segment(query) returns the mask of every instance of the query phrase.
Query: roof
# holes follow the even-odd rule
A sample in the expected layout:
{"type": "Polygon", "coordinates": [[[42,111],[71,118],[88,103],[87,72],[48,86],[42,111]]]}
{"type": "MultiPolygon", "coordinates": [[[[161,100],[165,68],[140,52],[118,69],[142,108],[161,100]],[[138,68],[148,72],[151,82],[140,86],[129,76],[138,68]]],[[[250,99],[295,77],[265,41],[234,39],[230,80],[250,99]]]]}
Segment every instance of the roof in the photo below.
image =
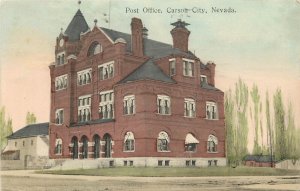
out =
{"type": "Polygon", "coordinates": [[[215,87],[210,85],[206,83],[201,83],[201,88],[209,90],[220,91],[222,91],[220,89],[216,88],[215,87]]]}
{"type": "Polygon", "coordinates": [[[139,67],[126,77],[118,83],[124,83],[132,81],[141,80],[147,80],[145,79],[156,80],[171,83],[175,83],[175,81],[165,74],[153,61],[153,59],[150,59],[147,61],[139,67]]]}
{"type": "Polygon", "coordinates": [[[37,123],[39,124],[34,124],[28,125],[21,129],[17,131],[11,135],[6,138],[10,139],[13,139],[29,137],[41,135],[48,135],[48,133],[49,123],[37,123]]]}
{"type": "Polygon", "coordinates": [[[271,161],[275,162],[275,158],[273,155],[272,160],[270,155],[247,155],[246,157],[245,155],[244,161],[248,161],[263,162],[271,162],[271,161]]]}
{"type": "Polygon", "coordinates": [[[79,10],[78,10],[70,23],[67,28],[64,34],[68,36],[70,41],[76,41],[80,39],[80,34],[87,31],[89,28],[87,23],[81,11],[79,10]]]}
{"type": "MultiPolygon", "coordinates": [[[[165,43],[146,38],[144,38],[144,54],[152,58],[159,58],[173,54],[180,54],[186,57],[187,58],[197,58],[194,54],[189,51],[190,52],[185,52],[179,49],[175,48],[170,44],[165,43]]],[[[101,27],[102,30],[114,41],[118,39],[119,38],[123,38],[126,42],[126,50],[130,52],[131,52],[131,34],[121,32],[101,27]]]]}

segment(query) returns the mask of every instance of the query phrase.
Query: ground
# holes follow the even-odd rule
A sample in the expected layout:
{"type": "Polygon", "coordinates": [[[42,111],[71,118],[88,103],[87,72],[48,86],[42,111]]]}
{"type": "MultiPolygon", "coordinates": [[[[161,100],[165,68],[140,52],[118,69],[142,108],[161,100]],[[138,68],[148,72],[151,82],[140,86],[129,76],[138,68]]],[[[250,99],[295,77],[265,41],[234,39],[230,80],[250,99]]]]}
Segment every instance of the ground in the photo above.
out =
{"type": "Polygon", "coordinates": [[[300,190],[300,176],[247,176],[207,177],[118,177],[96,176],[70,175],[36,174],[34,171],[22,170],[16,171],[1,171],[2,191],[119,191],[123,190],[136,191],[151,191],[155,190],[164,191],[174,191],[185,190],[194,191],[198,190],[205,191],[229,191],[236,190],[240,191],[245,190],[249,191],[270,190],[300,190]]]}

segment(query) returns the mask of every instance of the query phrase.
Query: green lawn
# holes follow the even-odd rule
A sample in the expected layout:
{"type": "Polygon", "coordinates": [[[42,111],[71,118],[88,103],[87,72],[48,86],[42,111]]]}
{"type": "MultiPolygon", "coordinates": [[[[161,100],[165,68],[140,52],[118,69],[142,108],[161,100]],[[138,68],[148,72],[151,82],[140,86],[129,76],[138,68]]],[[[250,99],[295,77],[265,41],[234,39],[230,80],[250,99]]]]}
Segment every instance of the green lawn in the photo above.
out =
{"type": "Polygon", "coordinates": [[[123,176],[146,177],[188,177],[211,176],[275,176],[296,175],[300,175],[300,171],[290,170],[286,170],[269,168],[242,167],[233,168],[227,167],[221,167],[199,168],[177,168],[173,167],[167,168],[138,167],[117,167],[115,168],[86,169],[68,170],[54,170],[38,171],[38,173],[52,174],[65,175],[80,175],[103,176],[123,176]]]}

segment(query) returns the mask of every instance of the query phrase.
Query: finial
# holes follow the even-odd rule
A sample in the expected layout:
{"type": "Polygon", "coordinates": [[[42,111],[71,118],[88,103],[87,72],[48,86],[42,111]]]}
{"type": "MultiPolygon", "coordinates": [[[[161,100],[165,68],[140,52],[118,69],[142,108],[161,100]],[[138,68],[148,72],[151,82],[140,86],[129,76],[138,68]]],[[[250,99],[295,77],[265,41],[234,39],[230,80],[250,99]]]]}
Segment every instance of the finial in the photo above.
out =
{"type": "Polygon", "coordinates": [[[63,28],[61,28],[61,34],[63,34],[63,28]]]}
{"type": "Polygon", "coordinates": [[[79,0],[78,2],[78,6],[80,10],[80,7],[81,1],[79,0]]]}
{"type": "Polygon", "coordinates": [[[98,21],[97,20],[97,19],[94,20],[95,26],[96,26],[98,21]]]}

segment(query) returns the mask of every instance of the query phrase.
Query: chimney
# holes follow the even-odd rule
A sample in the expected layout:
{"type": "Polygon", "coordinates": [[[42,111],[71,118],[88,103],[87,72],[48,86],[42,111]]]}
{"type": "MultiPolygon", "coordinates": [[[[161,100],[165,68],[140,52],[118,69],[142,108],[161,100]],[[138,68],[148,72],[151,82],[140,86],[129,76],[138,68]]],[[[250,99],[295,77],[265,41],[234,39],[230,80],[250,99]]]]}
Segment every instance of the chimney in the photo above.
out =
{"type": "Polygon", "coordinates": [[[132,51],[133,55],[138,56],[143,56],[143,25],[141,19],[137,18],[132,18],[131,24],[132,40],[132,51]]]}
{"type": "Polygon", "coordinates": [[[175,27],[171,30],[171,34],[173,39],[173,47],[176,48],[177,48],[185,52],[189,51],[188,50],[188,40],[190,33],[190,31],[185,27],[189,24],[183,21],[182,22],[180,18],[177,22],[170,24],[174,26],[175,27]]]}
{"type": "Polygon", "coordinates": [[[207,64],[207,66],[210,72],[210,85],[215,86],[215,68],[216,66],[214,62],[212,61],[208,61],[207,64]]]}

